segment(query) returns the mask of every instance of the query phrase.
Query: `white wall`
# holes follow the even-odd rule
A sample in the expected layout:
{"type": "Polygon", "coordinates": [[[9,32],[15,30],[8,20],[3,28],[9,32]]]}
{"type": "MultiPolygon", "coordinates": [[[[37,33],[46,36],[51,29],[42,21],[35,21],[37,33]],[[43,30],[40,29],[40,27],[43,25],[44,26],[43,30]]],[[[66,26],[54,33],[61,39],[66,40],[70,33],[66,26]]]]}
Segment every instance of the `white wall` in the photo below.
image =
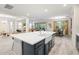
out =
{"type": "Polygon", "coordinates": [[[28,32],[30,27],[29,23],[29,19],[27,17],[26,22],[26,32],[28,32]]]}
{"type": "Polygon", "coordinates": [[[76,43],[76,33],[79,33],[79,6],[74,6],[74,13],[72,21],[72,39],[74,47],[77,45],[75,45],[76,43]]]}
{"type": "Polygon", "coordinates": [[[0,21],[0,33],[7,32],[8,34],[9,30],[7,21],[0,21]]]}
{"type": "Polygon", "coordinates": [[[16,22],[11,20],[16,20],[11,18],[5,17],[0,17],[0,33],[4,32],[9,33],[14,33],[16,31],[17,25],[14,23],[16,22]]]}

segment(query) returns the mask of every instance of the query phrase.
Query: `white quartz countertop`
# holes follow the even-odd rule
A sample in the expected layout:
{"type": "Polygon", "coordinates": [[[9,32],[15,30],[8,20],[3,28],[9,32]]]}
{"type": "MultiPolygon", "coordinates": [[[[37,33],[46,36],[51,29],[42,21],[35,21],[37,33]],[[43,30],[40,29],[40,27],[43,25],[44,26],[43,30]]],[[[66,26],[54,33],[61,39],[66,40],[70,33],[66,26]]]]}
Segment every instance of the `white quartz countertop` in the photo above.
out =
{"type": "Polygon", "coordinates": [[[38,31],[34,32],[30,32],[17,34],[10,35],[15,38],[23,41],[32,45],[34,45],[36,43],[41,42],[39,41],[43,40],[48,37],[52,35],[52,34],[56,34],[54,33],[56,32],[44,31],[39,32],[41,31],[38,31]]]}

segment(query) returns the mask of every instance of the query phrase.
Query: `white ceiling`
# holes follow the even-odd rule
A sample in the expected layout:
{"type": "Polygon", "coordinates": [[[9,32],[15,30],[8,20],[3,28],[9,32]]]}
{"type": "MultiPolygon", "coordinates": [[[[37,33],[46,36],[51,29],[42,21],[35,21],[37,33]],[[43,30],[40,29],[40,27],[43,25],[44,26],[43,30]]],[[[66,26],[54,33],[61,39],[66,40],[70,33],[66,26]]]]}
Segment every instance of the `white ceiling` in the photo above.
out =
{"type": "Polygon", "coordinates": [[[54,16],[71,16],[72,14],[72,5],[68,5],[64,7],[63,4],[13,4],[11,5],[15,7],[12,9],[8,9],[4,8],[5,4],[0,4],[0,13],[11,14],[9,15],[20,16],[27,16],[27,15],[31,17],[34,17],[36,19],[46,19],[50,18],[54,16]],[[48,9],[48,12],[44,12],[45,9],[48,9]]]}

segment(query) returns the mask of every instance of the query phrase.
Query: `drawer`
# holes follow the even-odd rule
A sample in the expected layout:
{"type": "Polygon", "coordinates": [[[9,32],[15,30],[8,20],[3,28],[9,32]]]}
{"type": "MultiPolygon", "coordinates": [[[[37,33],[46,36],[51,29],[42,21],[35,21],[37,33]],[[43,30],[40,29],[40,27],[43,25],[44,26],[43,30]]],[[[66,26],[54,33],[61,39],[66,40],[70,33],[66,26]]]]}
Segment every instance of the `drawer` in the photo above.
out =
{"type": "Polygon", "coordinates": [[[34,45],[35,48],[39,48],[42,44],[43,46],[45,42],[45,39],[41,41],[34,45]]]}
{"type": "Polygon", "coordinates": [[[34,53],[36,54],[34,55],[44,55],[45,54],[44,49],[44,45],[42,45],[38,48],[36,48],[34,53]]]}

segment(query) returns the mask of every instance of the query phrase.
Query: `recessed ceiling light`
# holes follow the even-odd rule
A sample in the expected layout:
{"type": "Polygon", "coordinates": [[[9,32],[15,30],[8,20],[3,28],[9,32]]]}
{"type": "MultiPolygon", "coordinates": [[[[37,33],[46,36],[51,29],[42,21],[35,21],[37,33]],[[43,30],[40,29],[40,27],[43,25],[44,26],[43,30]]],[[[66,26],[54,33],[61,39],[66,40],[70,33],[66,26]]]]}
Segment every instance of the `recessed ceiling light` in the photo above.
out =
{"type": "Polygon", "coordinates": [[[62,5],[65,7],[68,5],[66,4],[62,5]]]}
{"type": "Polygon", "coordinates": [[[48,9],[44,9],[44,12],[48,12],[48,9]]]}

